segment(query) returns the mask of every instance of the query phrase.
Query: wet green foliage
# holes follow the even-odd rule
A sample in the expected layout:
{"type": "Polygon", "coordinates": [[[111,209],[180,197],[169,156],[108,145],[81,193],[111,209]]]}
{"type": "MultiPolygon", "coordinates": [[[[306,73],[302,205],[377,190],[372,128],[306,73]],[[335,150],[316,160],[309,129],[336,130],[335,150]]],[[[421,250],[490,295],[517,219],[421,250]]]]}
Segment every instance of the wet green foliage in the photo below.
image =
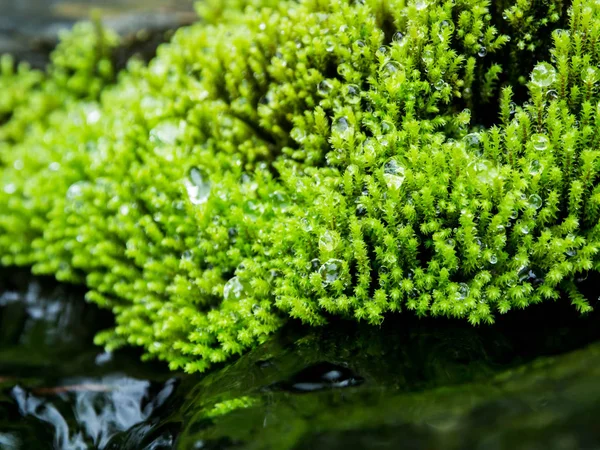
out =
{"type": "Polygon", "coordinates": [[[88,299],[114,311],[118,325],[96,337],[110,349],[129,344],[145,347],[148,356],[170,361],[171,367],[200,372],[263,341],[291,317],[312,325],[323,325],[335,315],[380,324],[387,314],[403,310],[422,315],[462,317],[474,324],[493,322],[498,314],[565,295],[582,314],[592,308],[577,289],[576,280],[599,268],[600,189],[598,185],[600,106],[600,1],[564,2],[460,0],[366,0],[362,2],[304,0],[299,2],[244,1],[208,2],[198,9],[206,20],[179,30],[147,66],[133,60],[114,83],[109,51],[117,41],[99,27],[81,25],[56,51],[47,74],[15,68],[4,58],[0,83],[9,93],[0,104],[0,256],[2,264],[32,265],[34,272],[88,285],[88,299]]]}

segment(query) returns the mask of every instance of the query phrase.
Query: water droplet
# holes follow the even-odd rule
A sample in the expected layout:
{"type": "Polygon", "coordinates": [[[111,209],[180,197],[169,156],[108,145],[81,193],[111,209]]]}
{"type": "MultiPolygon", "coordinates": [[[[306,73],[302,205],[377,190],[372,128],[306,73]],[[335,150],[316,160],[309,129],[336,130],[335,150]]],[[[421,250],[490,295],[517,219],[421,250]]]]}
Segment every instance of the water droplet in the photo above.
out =
{"type": "Polygon", "coordinates": [[[243,285],[239,277],[235,276],[226,282],[223,290],[224,300],[229,301],[240,300],[245,290],[243,285]]]}
{"type": "Polygon", "coordinates": [[[211,186],[208,176],[203,169],[196,167],[192,167],[189,172],[188,177],[185,181],[185,185],[190,202],[195,205],[202,204],[206,202],[210,194],[211,186]]]}
{"type": "Polygon", "coordinates": [[[420,11],[426,9],[429,5],[427,1],[423,0],[417,0],[415,3],[415,5],[416,9],[420,11]]]}
{"type": "Polygon", "coordinates": [[[361,204],[357,204],[356,209],[356,216],[360,217],[365,215],[367,212],[367,210],[365,206],[361,204]]]}
{"type": "Polygon", "coordinates": [[[337,246],[337,240],[333,233],[328,230],[322,233],[319,239],[319,245],[320,249],[324,252],[330,252],[334,251],[337,246]]]}
{"type": "Polygon", "coordinates": [[[447,239],[446,242],[447,245],[453,247],[455,246],[455,240],[453,239],[447,239]]]}
{"type": "Polygon", "coordinates": [[[401,43],[404,39],[404,34],[399,31],[394,34],[392,39],[393,39],[394,42],[401,43]]]}
{"type": "Polygon", "coordinates": [[[389,133],[393,131],[395,127],[393,123],[391,121],[387,120],[383,120],[380,125],[381,126],[381,130],[383,134],[389,133]]]}
{"type": "Polygon", "coordinates": [[[344,116],[339,118],[333,123],[332,130],[335,133],[339,134],[345,138],[353,133],[353,129],[350,125],[347,117],[344,116]]]}
{"type": "Polygon", "coordinates": [[[498,261],[498,259],[496,255],[495,254],[491,254],[488,260],[490,264],[495,265],[498,261]]]}
{"type": "Polygon", "coordinates": [[[334,282],[339,279],[342,267],[342,261],[338,259],[330,259],[320,267],[319,272],[321,276],[324,285],[328,285],[334,282]]]}
{"type": "Polygon", "coordinates": [[[397,61],[388,61],[383,67],[383,73],[387,76],[392,76],[400,72],[402,67],[401,66],[397,61]]]}
{"type": "Polygon", "coordinates": [[[541,163],[537,160],[533,160],[530,164],[529,169],[529,173],[534,176],[537,175],[541,173],[543,169],[541,163]]]}
{"type": "Polygon", "coordinates": [[[71,185],[68,189],[66,195],[67,199],[72,200],[76,199],[82,196],[83,192],[83,187],[87,184],[84,182],[82,180],[71,185]]]}
{"type": "Polygon", "coordinates": [[[529,234],[530,230],[528,226],[526,225],[522,225],[520,228],[521,233],[526,235],[529,234]]]}
{"type": "Polygon", "coordinates": [[[94,108],[87,113],[86,118],[86,122],[91,125],[96,123],[100,120],[101,116],[101,113],[99,109],[94,108]]]}
{"type": "Polygon", "coordinates": [[[364,48],[366,45],[364,41],[360,40],[356,40],[354,44],[359,48],[364,48]]]}
{"type": "Polygon", "coordinates": [[[330,81],[326,80],[322,80],[318,85],[317,88],[319,95],[323,96],[327,96],[332,90],[333,89],[333,85],[330,81]]]}
{"type": "Polygon", "coordinates": [[[270,194],[269,197],[273,206],[282,210],[285,210],[289,205],[289,199],[287,195],[287,194],[281,191],[277,190],[270,194]]]}
{"type": "Polygon", "coordinates": [[[435,60],[434,56],[434,52],[430,49],[426,48],[423,52],[422,56],[422,60],[425,64],[429,66],[433,64],[435,60]]]}
{"type": "Polygon", "coordinates": [[[546,94],[548,100],[552,101],[558,99],[558,92],[555,90],[549,90],[546,94]]]}
{"type": "Polygon", "coordinates": [[[329,39],[325,42],[325,48],[327,52],[333,52],[335,48],[335,44],[334,44],[333,40],[329,39]]]}
{"type": "Polygon", "coordinates": [[[376,140],[372,138],[368,138],[363,142],[362,147],[363,153],[365,157],[370,158],[368,159],[374,158],[377,152],[376,144],[376,140]]]}
{"type": "Polygon", "coordinates": [[[551,86],[556,80],[556,71],[553,66],[548,63],[543,63],[537,64],[534,68],[531,75],[531,82],[535,85],[541,88],[545,88],[551,86]]]}
{"type": "Polygon", "coordinates": [[[509,105],[509,114],[511,115],[515,114],[517,106],[515,102],[510,102],[509,105]]]}
{"type": "Polygon", "coordinates": [[[346,86],[346,92],[347,102],[351,104],[356,104],[360,102],[360,89],[358,85],[354,84],[351,84],[346,86]]]}
{"type": "Polygon", "coordinates": [[[173,120],[167,120],[169,121],[164,121],[155,126],[149,133],[149,138],[151,142],[158,144],[172,145],[175,144],[181,132],[180,128],[179,123],[173,120]]]}
{"type": "Polygon", "coordinates": [[[448,85],[444,80],[438,80],[435,84],[434,86],[437,91],[445,89],[448,85]]]}
{"type": "Polygon", "coordinates": [[[10,195],[15,193],[17,191],[17,187],[14,183],[11,183],[4,185],[4,189],[3,189],[5,193],[10,195]]]}
{"type": "Polygon", "coordinates": [[[487,51],[486,47],[482,46],[478,51],[478,56],[482,58],[486,56],[487,55],[487,51]]]}
{"type": "Polygon", "coordinates": [[[567,256],[572,257],[576,256],[577,254],[577,250],[575,249],[569,249],[565,252],[567,256]]]}
{"type": "Polygon", "coordinates": [[[464,136],[463,140],[469,149],[470,148],[479,147],[481,141],[479,133],[471,133],[464,136]]]}
{"type": "Polygon", "coordinates": [[[540,196],[536,194],[534,194],[529,197],[529,203],[531,207],[537,210],[538,209],[542,206],[542,200],[540,196]]]}
{"type": "Polygon", "coordinates": [[[475,177],[478,181],[484,184],[489,184],[493,182],[499,175],[498,169],[496,167],[492,162],[485,160],[478,160],[470,164],[471,175],[475,177]]]}
{"type": "Polygon", "coordinates": [[[297,127],[295,127],[290,131],[290,135],[292,139],[298,143],[303,143],[306,138],[306,133],[304,129],[297,127]]]}
{"type": "Polygon", "coordinates": [[[463,300],[469,296],[470,290],[469,286],[465,283],[460,283],[458,286],[458,291],[457,289],[456,296],[457,300],[463,300]]]}
{"type": "Polygon", "coordinates": [[[547,149],[549,145],[549,140],[547,136],[543,134],[536,134],[531,137],[531,140],[533,144],[534,149],[538,151],[543,151],[547,149]]]}
{"type": "Polygon", "coordinates": [[[380,46],[377,51],[378,54],[382,55],[386,55],[390,52],[389,51],[388,47],[384,46],[380,46]]]}
{"type": "Polygon", "coordinates": [[[449,27],[452,31],[454,28],[454,27],[453,23],[446,20],[444,20],[440,23],[440,27],[444,29],[448,29],[449,27]]]}
{"type": "Polygon", "coordinates": [[[395,158],[391,158],[384,164],[384,177],[388,188],[396,190],[400,188],[405,179],[405,169],[398,162],[395,158]]]}

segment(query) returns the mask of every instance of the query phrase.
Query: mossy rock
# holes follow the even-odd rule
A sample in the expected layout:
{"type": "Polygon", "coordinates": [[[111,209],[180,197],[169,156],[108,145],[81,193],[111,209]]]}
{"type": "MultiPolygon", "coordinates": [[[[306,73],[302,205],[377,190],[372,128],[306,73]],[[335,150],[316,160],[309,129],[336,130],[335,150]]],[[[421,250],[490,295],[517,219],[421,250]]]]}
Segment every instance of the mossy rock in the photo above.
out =
{"type": "Polygon", "coordinates": [[[475,325],[491,323],[510,310],[559,299],[586,314],[593,307],[578,287],[579,280],[598,270],[600,191],[598,184],[600,3],[592,2],[388,0],[275,2],[261,1],[203,2],[199,23],[179,30],[148,65],[134,60],[117,76],[111,54],[118,41],[100,26],[82,25],[55,52],[47,73],[14,69],[10,59],[3,59],[0,87],[7,93],[0,107],[0,261],[5,265],[32,265],[35,273],[55,275],[59,280],[87,284],[89,300],[114,311],[117,326],[97,336],[97,342],[112,349],[127,344],[145,347],[148,356],[169,361],[171,367],[200,372],[264,341],[291,318],[321,326],[342,316],[376,325],[393,313],[463,318],[475,325]]]}

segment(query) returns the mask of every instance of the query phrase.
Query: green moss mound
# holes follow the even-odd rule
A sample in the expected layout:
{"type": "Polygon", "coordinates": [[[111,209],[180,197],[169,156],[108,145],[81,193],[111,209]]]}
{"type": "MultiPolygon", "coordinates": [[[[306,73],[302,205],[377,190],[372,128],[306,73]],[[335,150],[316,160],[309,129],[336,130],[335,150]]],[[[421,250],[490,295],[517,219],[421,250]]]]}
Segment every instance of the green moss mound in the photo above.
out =
{"type": "Polygon", "coordinates": [[[113,310],[118,324],[96,338],[110,349],[129,344],[145,347],[148,356],[169,361],[172,368],[198,372],[260,343],[292,317],[316,326],[340,315],[379,324],[387,314],[406,309],[420,315],[462,317],[474,324],[491,323],[499,313],[564,296],[583,314],[592,308],[577,288],[577,280],[599,269],[600,145],[600,2],[571,2],[456,0],[366,0],[360,2],[304,0],[297,2],[209,2],[198,8],[203,17],[196,25],[180,29],[147,66],[134,60],[115,80],[109,55],[118,41],[98,26],[82,25],[57,48],[48,73],[33,72],[3,59],[0,88],[7,93],[0,104],[0,257],[3,265],[31,265],[36,273],[54,275],[61,280],[88,284],[90,300],[113,310]]]}

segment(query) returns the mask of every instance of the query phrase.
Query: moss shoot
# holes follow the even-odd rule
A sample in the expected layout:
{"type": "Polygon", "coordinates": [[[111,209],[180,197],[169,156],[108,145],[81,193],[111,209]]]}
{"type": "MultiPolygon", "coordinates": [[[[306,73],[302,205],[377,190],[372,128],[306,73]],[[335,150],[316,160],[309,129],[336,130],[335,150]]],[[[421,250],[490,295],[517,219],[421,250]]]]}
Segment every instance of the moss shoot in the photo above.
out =
{"type": "Polygon", "coordinates": [[[33,71],[2,57],[0,84],[0,263],[31,266],[34,272],[89,286],[88,299],[115,312],[116,327],[97,335],[97,342],[112,350],[127,344],[144,347],[147,356],[169,361],[171,368],[200,372],[263,341],[292,317],[316,326],[341,316],[380,325],[386,315],[397,312],[463,318],[474,324],[491,323],[507,311],[540,302],[566,299],[583,314],[592,307],[578,289],[577,280],[600,268],[600,69],[600,1],[480,0],[248,1],[202,2],[199,23],[179,30],[148,65],[132,59],[125,70],[115,75],[111,56],[119,40],[97,24],[81,24],[62,40],[46,72],[33,71]]]}

